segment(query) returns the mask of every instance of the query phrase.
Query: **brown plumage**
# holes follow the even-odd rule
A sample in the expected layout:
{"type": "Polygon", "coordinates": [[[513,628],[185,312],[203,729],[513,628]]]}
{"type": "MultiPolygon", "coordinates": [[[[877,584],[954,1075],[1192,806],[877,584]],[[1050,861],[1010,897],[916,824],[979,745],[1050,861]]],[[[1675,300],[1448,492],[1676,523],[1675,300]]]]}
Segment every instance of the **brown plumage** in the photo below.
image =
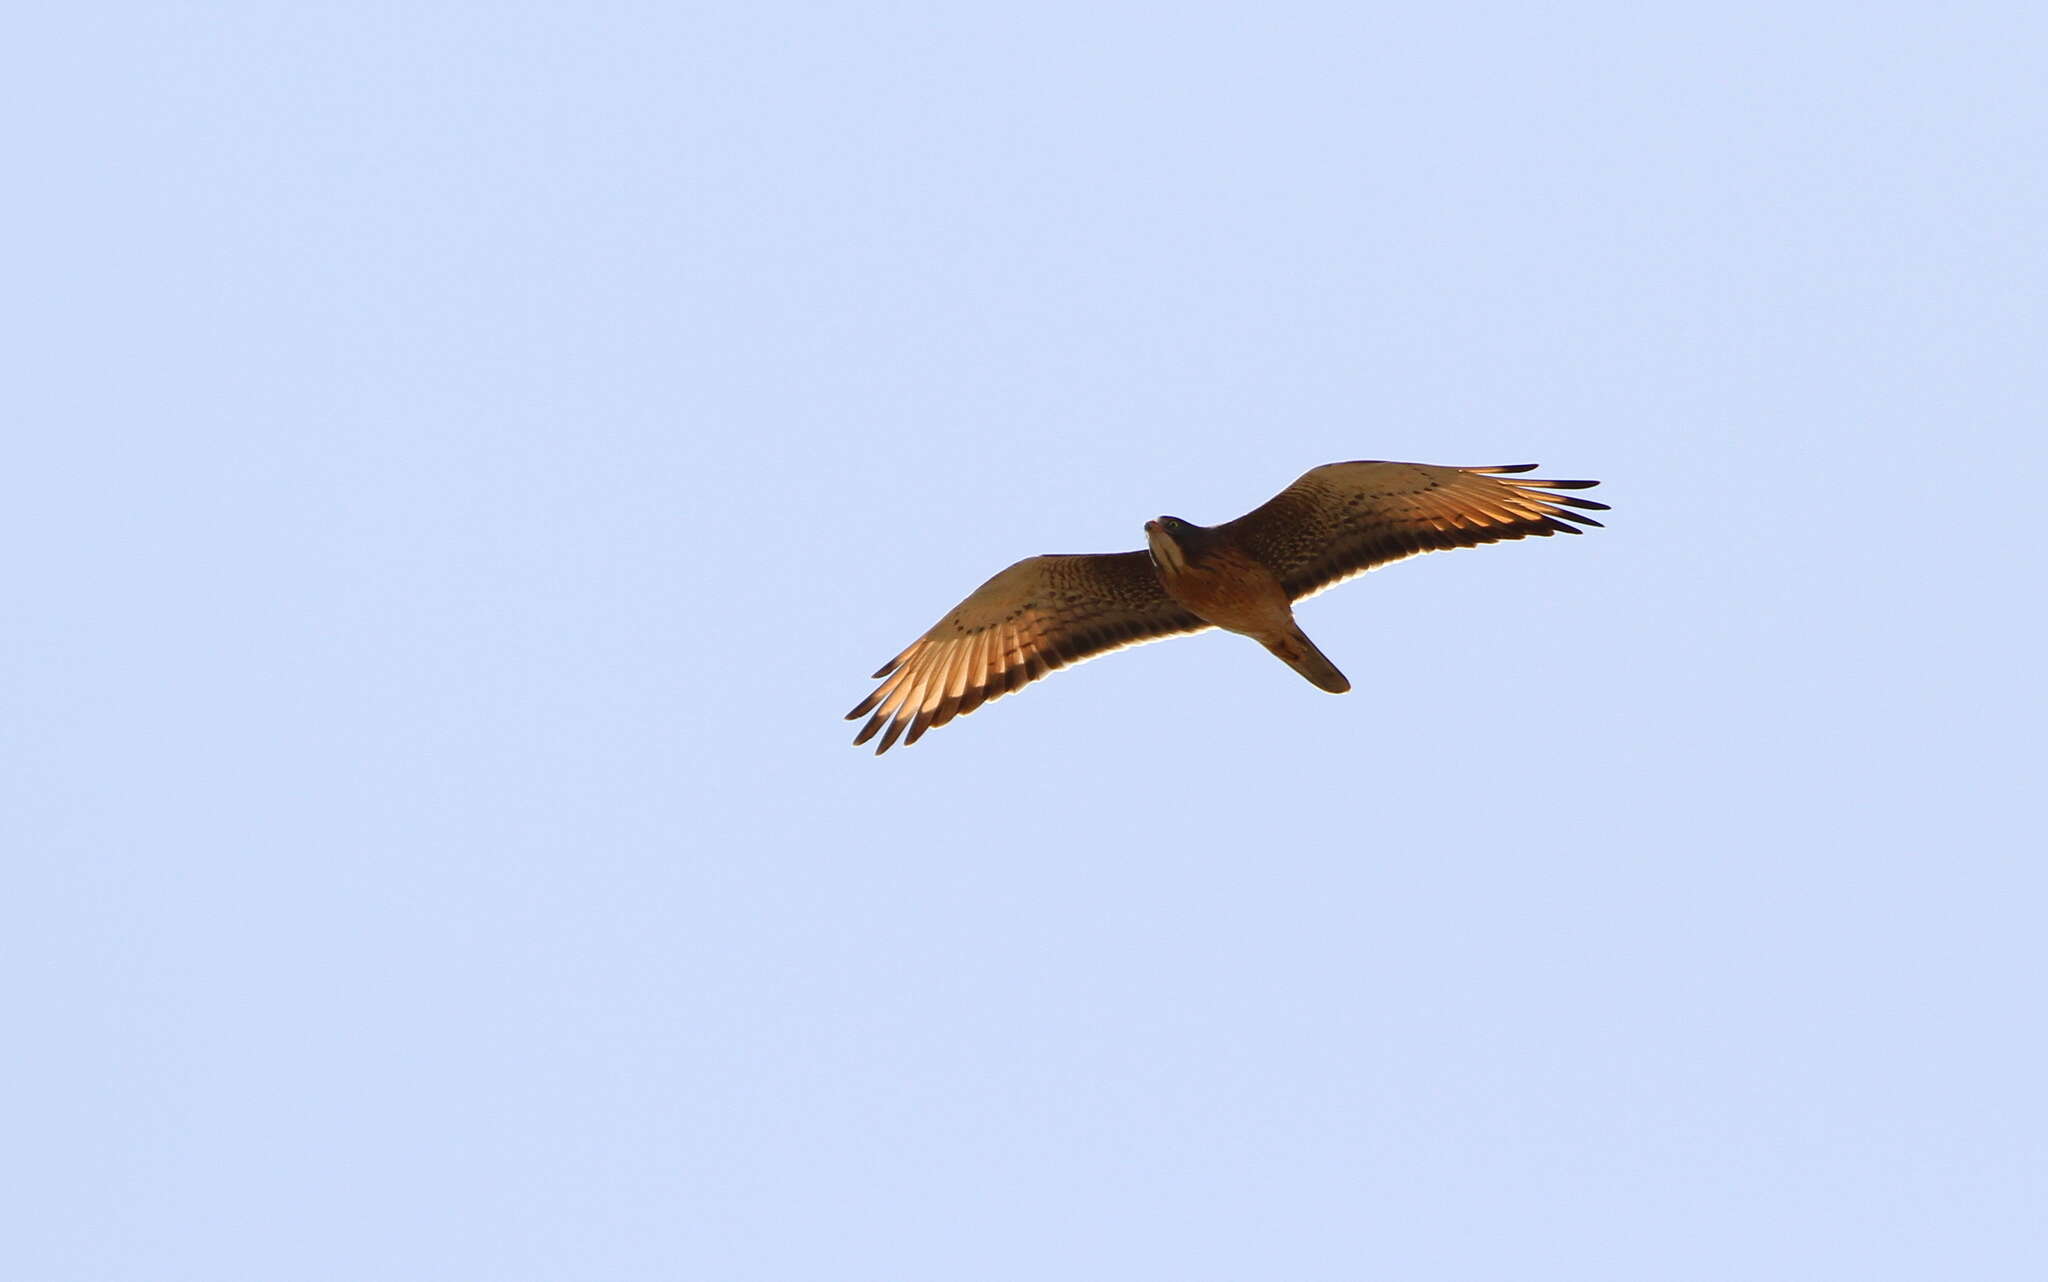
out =
{"type": "Polygon", "coordinates": [[[1057,668],[1127,646],[1214,626],[1251,636],[1321,689],[1342,694],[1351,684],[1299,629],[1290,604],[1377,566],[1418,553],[1578,530],[1601,523],[1582,513],[1608,505],[1555,492],[1587,488],[1598,482],[1523,478],[1534,464],[1479,469],[1359,460],[1316,467],[1258,509],[1223,525],[1202,528],[1169,516],[1146,523],[1147,550],[1112,554],[1031,557],[992,577],[875,675],[883,683],[847,715],[870,718],[853,742],[860,745],[884,730],[877,754],[1018,688],[1057,668]]]}

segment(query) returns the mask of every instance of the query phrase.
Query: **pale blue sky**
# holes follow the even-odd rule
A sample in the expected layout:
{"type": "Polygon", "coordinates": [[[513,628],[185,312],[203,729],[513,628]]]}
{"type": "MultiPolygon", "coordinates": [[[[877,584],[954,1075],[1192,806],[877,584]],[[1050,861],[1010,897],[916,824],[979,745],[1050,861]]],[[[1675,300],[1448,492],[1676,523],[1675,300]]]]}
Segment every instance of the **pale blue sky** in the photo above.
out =
{"type": "Polygon", "coordinates": [[[113,5],[31,15],[10,42],[8,579],[0,782],[12,887],[0,902],[10,1043],[1,1275],[21,1279],[780,1280],[2037,1278],[2048,1265],[2048,1053],[2043,1040],[2038,486],[2048,291],[2048,22],[2034,6],[517,5],[113,5]],[[1331,699],[1242,639],[1212,634],[1109,656],[877,759],[847,744],[867,674],[995,569],[1032,552],[1134,549],[1151,515],[1227,520],[1317,463],[1363,457],[1544,467],[1606,482],[1607,530],[1403,562],[1303,606],[1303,625],[1359,688],[1331,699]]]}

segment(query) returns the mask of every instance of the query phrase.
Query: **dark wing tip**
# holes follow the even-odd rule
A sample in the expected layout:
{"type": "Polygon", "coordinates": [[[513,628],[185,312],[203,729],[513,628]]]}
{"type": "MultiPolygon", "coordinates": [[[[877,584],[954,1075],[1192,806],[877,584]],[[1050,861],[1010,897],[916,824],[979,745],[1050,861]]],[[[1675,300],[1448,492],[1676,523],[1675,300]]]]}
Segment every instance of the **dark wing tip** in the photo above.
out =
{"type": "Polygon", "coordinates": [[[1582,532],[1579,526],[1589,526],[1597,528],[1605,528],[1601,522],[1589,516],[1576,512],[1558,510],[1549,514],[1546,519],[1552,527],[1567,532],[1576,534],[1582,532]]]}
{"type": "Polygon", "coordinates": [[[882,697],[882,691],[877,690],[865,698],[851,711],[845,716],[845,720],[855,720],[869,713],[880,701],[882,697]]]}
{"type": "Polygon", "coordinates": [[[891,721],[887,730],[875,750],[876,755],[880,755],[888,750],[903,734],[908,724],[908,720],[900,717],[891,721]]]}

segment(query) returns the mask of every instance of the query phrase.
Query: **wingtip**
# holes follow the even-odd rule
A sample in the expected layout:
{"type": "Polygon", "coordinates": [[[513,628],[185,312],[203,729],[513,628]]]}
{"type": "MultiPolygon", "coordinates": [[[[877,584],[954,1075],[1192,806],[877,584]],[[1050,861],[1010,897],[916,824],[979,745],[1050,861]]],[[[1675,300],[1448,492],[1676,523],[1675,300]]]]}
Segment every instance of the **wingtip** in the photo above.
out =
{"type": "Polygon", "coordinates": [[[899,717],[890,723],[875,751],[876,755],[880,755],[894,745],[903,734],[909,723],[904,719],[899,717]]]}

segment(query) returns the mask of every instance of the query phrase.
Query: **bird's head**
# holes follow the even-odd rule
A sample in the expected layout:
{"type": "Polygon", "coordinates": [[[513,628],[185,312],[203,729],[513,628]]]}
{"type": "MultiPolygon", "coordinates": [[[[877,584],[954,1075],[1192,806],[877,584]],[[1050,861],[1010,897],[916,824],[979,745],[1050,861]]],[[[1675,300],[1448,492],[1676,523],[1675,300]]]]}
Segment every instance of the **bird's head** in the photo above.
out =
{"type": "Polygon", "coordinates": [[[1176,573],[1185,570],[1202,528],[1170,515],[1161,517],[1145,523],[1149,551],[1156,566],[1165,571],[1176,573]]]}

